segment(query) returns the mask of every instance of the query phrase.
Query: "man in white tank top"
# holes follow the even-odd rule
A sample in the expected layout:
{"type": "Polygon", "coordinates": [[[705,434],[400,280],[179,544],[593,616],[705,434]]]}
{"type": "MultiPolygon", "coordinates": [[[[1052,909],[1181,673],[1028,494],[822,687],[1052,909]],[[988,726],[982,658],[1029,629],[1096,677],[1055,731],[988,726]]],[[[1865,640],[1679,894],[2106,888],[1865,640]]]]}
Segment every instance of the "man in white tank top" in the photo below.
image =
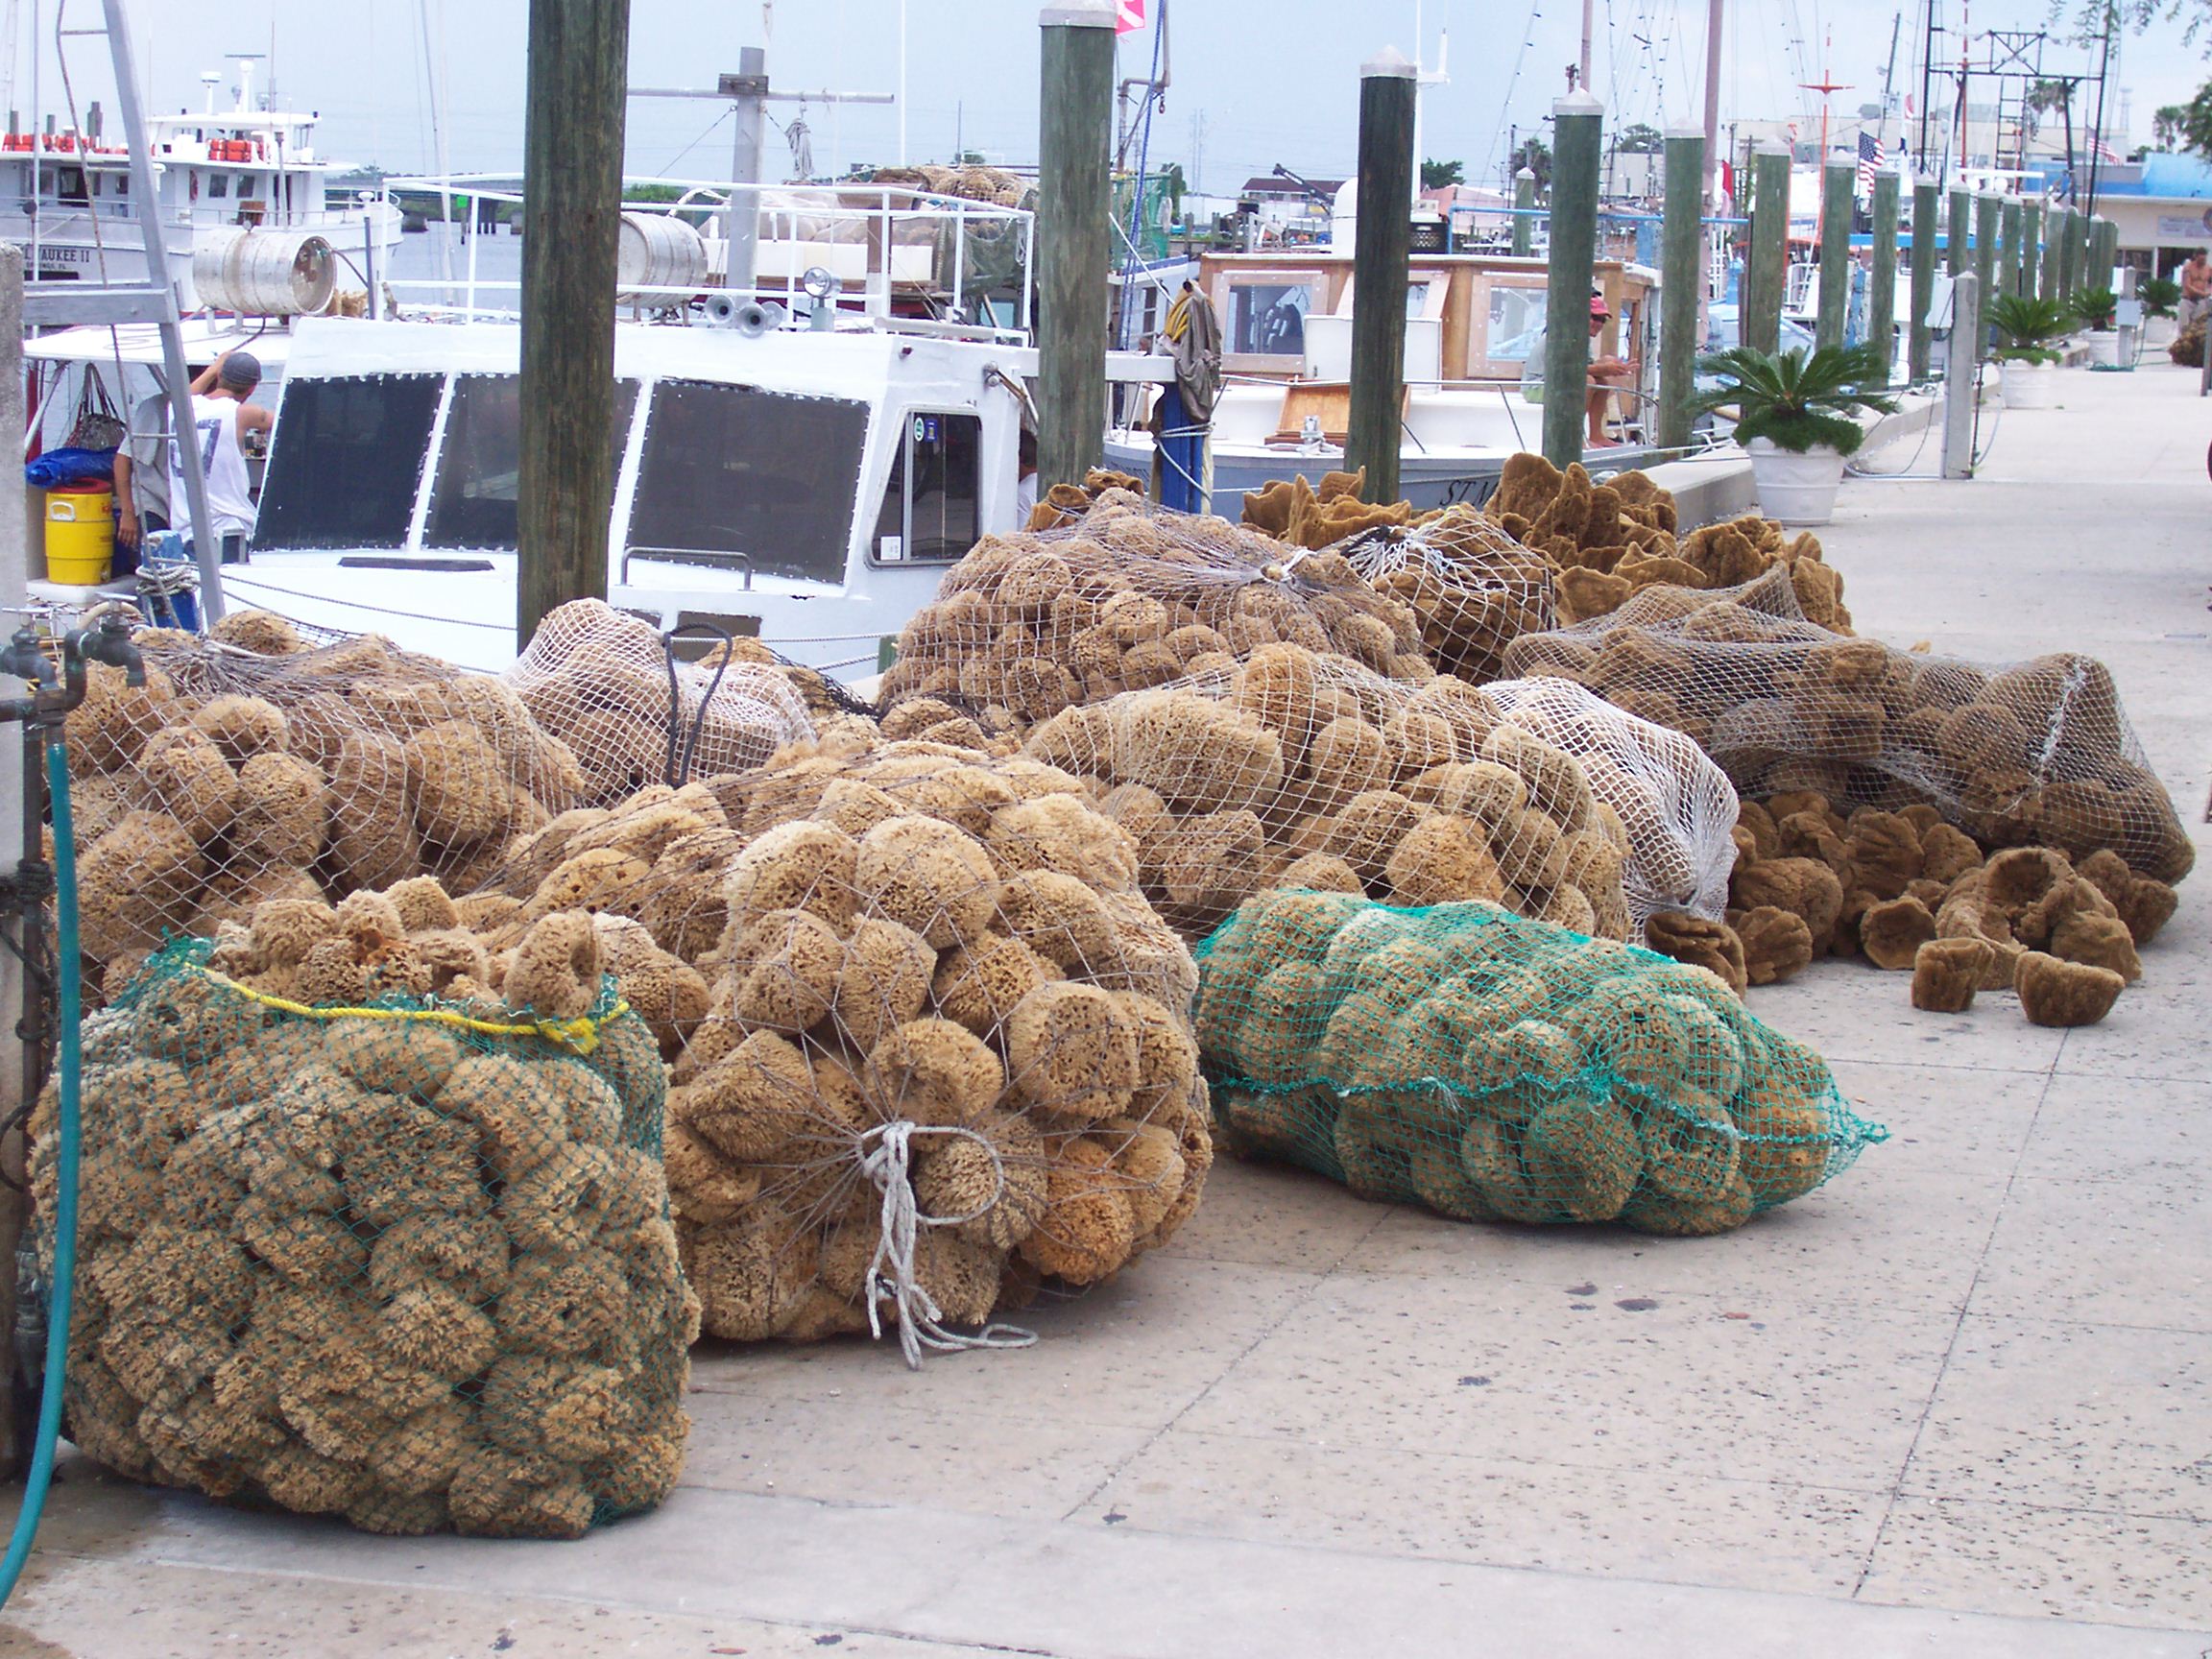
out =
{"type": "MultiPolygon", "coordinates": [[[[223,564],[245,563],[257,510],[251,494],[242,440],[247,431],[268,432],[274,420],[270,411],[248,402],[262,377],[258,360],[241,349],[225,353],[199,375],[191,385],[195,435],[191,454],[204,480],[207,506],[223,564]]],[[[191,530],[189,500],[181,471],[183,446],[172,441],[169,448],[170,496],[176,525],[191,530]]]]}

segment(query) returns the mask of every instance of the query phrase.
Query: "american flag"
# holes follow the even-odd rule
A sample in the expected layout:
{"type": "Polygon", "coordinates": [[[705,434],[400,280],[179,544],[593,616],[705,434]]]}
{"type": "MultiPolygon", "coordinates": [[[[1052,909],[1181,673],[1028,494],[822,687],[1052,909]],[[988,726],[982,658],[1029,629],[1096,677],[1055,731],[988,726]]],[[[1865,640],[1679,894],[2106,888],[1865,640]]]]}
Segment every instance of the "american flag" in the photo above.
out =
{"type": "Polygon", "coordinates": [[[1858,135],[1858,149],[1859,162],[1857,180],[1858,190],[1863,195],[1871,193],[1875,178],[1883,163],[1883,147],[1880,139],[1863,131],[1858,135]]]}

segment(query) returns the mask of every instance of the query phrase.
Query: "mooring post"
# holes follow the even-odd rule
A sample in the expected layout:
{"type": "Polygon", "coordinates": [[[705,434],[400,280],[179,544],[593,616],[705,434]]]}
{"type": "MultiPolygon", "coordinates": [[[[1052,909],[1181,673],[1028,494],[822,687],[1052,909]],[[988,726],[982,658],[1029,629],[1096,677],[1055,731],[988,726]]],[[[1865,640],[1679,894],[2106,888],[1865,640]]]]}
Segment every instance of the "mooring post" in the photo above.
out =
{"type": "Polygon", "coordinates": [[[615,284],[621,200],[629,28],[629,0],[531,0],[528,24],[517,497],[517,644],[526,644],[542,616],[565,602],[607,594],[613,471],[612,444],[615,284]]]}
{"type": "Polygon", "coordinates": [[[1777,142],[1762,141],[1753,148],[1753,196],[1743,288],[1739,312],[1739,340],[1745,347],[1771,353],[1778,349],[1780,318],[1786,291],[1791,154],[1777,142]]]}
{"type": "Polygon", "coordinates": [[[1996,195],[1984,193],[1976,199],[1973,253],[1973,269],[1979,280],[1981,294],[1984,301],[1995,292],[1994,279],[1998,265],[2002,202],[1996,195]]]}
{"type": "Polygon", "coordinates": [[[2062,304],[2070,300],[2078,283],[2080,263],[2075,224],[2078,214],[2071,206],[2061,206],[2056,210],[2054,225],[2054,240],[2056,255],[2056,297],[2062,304]]]}
{"type": "Polygon", "coordinates": [[[2015,294],[2018,290],[2023,215],[2018,198],[2005,198],[2001,205],[1995,279],[1989,291],[1990,299],[2002,294],[2015,294]]]}
{"type": "Polygon", "coordinates": [[[1963,188],[1953,188],[1948,194],[1948,232],[1946,237],[1945,267],[1947,274],[1955,277],[1971,268],[1968,262],[1971,243],[1971,193],[1963,188]]]}
{"type": "Polygon", "coordinates": [[[1953,324],[1944,386],[1942,473],[1945,478],[1961,479],[1972,476],[1976,397],[1978,393],[1982,332],[1979,278],[1970,270],[1954,278],[1952,293],[1953,324]]]}
{"type": "Polygon", "coordinates": [[[1068,0],[1042,10],[1040,175],[1035,238],[1039,270],[1038,483],[1041,492],[1060,483],[1080,484],[1101,456],[1106,409],[1105,359],[1108,337],[1111,199],[1110,160],[1116,9],[1111,0],[1068,0]]]}
{"type": "Polygon", "coordinates": [[[1844,344],[1848,318],[1851,266],[1850,244],[1855,201],[1856,162],[1833,155],[1825,160],[1822,177],[1822,206],[1815,339],[1816,347],[1839,347],[1844,344]]]}
{"type": "Polygon", "coordinates": [[[2039,297],[2055,301],[2061,301],[2064,210],[2062,206],[2053,203],[2044,213],[2039,261],[2039,297]]]}
{"type": "Polygon", "coordinates": [[[1346,470],[1365,469],[1364,499],[1382,504],[1398,501],[1403,416],[1405,338],[1408,290],[1416,66],[1392,48],[1360,66],[1360,79],[1350,402],[1345,455],[1346,470]]]}
{"type": "Polygon", "coordinates": [[[1871,252],[1868,287],[1867,338],[1880,344],[1887,374],[1895,359],[1895,286],[1900,182],[1897,173],[1884,170],[1875,176],[1872,200],[1871,252]]]}
{"type": "Polygon", "coordinates": [[[1659,396],[1656,427],[1657,443],[1667,448],[1687,446],[1693,420],[1688,405],[1693,395],[1703,276],[1701,213],[1705,168],[1705,142],[1702,128],[1670,129],[1665,139],[1659,396]]]}
{"type": "Polygon", "coordinates": [[[1603,105],[1591,92],[1579,89],[1553,103],[1554,153],[1551,186],[1543,433],[1543,454],[1562,470],[1583,453],[1591,343],[1586,323],[1595,262],[1603,105]]]}
{"type": "Polygon", "coordinates": [[[1514,257],[1530,257],[1532,253],[1534,215],[1536,192],[1536,176],[1531,168],[1525,166],[1516,171],[1514,181],[1514,206],[1516,210],[1511,224],[1511,252],[1514,257]]]}
{"type": "Polygon", "coordinates": [[[1911,312],[1908,334],[1908,368],[1910,380],[1915,384],[1925,381],[1930,373],[1931,337],[1928,317],[1933,301],[1937,253],[1939,202],[1937,184],[1926,178],[1916,178],[1913,190],[1911,259],[1911,312]]]}
{"type": "Polygon", "coordinates": [[[2020,205],[2020,231],[2016,249],[2016,269],[2014,292],[2027,296],[2037,295],[2041,272],[2041,244],[2044,215],[2040,203],[2025,200],[2020,205]]]}

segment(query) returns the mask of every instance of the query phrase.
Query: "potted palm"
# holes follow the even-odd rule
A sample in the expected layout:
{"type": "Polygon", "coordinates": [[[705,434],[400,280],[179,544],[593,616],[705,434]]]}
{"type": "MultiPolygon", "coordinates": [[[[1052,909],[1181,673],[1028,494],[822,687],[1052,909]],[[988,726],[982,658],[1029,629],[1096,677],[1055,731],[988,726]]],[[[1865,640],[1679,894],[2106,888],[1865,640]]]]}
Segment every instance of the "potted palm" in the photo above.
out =
{"type": "Polygon", "coordinates": [[[2145,347],[2163,347],[2171,344],[2176,332],[2176,321],[2181,293],[2179,284],[2172,278],[2146,276],[2137,285],[2137,296],[2142,303],[2145,318],[2144,340],[2145,347]]]}
{"type": "Polygon", "coordinates": [[[1734,411],[1736,440],[1750,455],[1762,513],[1787,525],[1816,525],[1830,521],[1845,458],[1863,443],[1865,432],[1852,416],[1856,410],[1891,411],[1896,402],[1882,394],[1887,367],[1878,345],[1821,347],[1809,353],[1800,347],[1774,354],[1743,346],[1706,357],[1699,365],[1700,376],[1718,381],[1694,398],[1693,413],[1734,411]]]}
{"type": "Polygon", "coordinates": [[[2118,335],[2115,320],[2119,298],[2109,287],[2097,286],[2079,289],[2072,295],[2069,304],[2075,318],[2085,330],[2091,364],[2111,367],[2118,364],[2118,335]]]}
{"type": "Polygon", "coordinates": [[[2028,294],[2000,294],[1990,301],[1987,319],[1996,340],[1996,355],[2002,365],[2002,394],[2007,408],[2049,408],[2055,405],[2059,354],[2049,343],[2067,333],[2067,311],[2056,299],[2028,294]]]}

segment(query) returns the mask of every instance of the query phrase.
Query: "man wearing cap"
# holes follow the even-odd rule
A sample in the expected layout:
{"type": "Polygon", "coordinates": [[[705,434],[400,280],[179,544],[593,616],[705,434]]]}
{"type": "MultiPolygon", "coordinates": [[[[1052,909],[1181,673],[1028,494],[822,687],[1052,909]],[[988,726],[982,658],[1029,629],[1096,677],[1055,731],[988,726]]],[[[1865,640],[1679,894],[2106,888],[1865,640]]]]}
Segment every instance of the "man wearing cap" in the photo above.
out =
{"type": "MultiPolygon", "coordinates": [[[[1586,402],[1588,421],[1587,446],[1593,448],[1615,446],[1615,441],[1606,435],[1605,427],[1613,396],[1623,386],[1632,385],[1637,372],[1633,360],[1611,355],[1594,355],[1589,365],[1586,402]]],[[[1611,315],[1603,297],[1594,294],[1590,301],[1589,326],[1593,351],[1611,315]]]]}
{"type": "MultiPolygon", "coordinates": [[[[223,564],[247,563],[247,544],[253,532],[256,509],[251,494],[242,440],[247,431],[268,432],[274,421],[271,412],[249,402],[262,376],[259,362],[249,352],[232,349],[215,360],[191,385],[196,458],[204,482],[207,509],[223,564]]],[[[170,500],[173,517],[180,527],[190,528],[189,496],[183,480],[180,445],[171,443],[169,457],[170,500]]]]}

